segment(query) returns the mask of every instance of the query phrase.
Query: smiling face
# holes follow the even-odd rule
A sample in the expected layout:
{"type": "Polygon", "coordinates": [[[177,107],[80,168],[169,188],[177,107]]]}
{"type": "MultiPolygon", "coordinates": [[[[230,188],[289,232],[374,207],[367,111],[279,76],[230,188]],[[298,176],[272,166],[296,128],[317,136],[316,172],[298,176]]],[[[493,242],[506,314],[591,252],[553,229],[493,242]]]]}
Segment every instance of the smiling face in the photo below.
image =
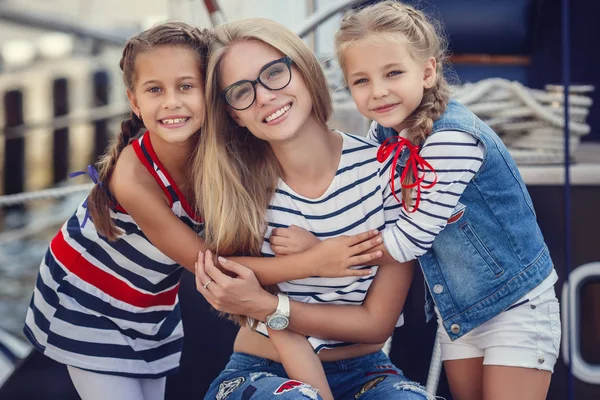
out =
{"type": "Polygon", "coordinates": [[[184,143],[194,135],[203,125],[205,117],[205,102],[203,82],[197,54],[191,49],[184,46],[173,46],[163,45],[138,54],[135,61],[135,79],[133,92],[128,90],[127,94],[133,111],[140,116],[149,132],[167,143],[184,143]]]}
{"type": "MultiPolygon", "coordinates": [[[[309,119],[314,119],[312,112],[313,103],[308,89],[301,75],[292,62],[291,67],[291,79],[288,85],[279,90],[270,90],[259,83],[255,84],[256,98],[250,107],[243,110],[238,110],[228,107],[229,113],[240,126],[244,126],[255,136],[269,142],[277,142],[290,140],[300,133],[309,119]]],[[[262,76],[266,66],[276,60],[281,59],[285,55],[274,48],[258,40],[244,40],[232,44],[229,48],[220,65],[219,87],[222,91],[237,82],[245,80],[254,81],[260,74],[262,79],[266,84],[267,77],[262,76]]]]}
{"type": "Polygon", "coordinates": [[[359,111],[366,117],[374,120],[386,127],[394,127],[398,132],[406,127],[405,121],[421,103],[425,88],[430,87],[435,80],[436,71],[434,58],[422,61],[413,57],[405,44],[396,42],[373,43],[367,39],[362,39],[346,47],[343,52],[344,65],[343,66],[349,89],[359,111]]]}

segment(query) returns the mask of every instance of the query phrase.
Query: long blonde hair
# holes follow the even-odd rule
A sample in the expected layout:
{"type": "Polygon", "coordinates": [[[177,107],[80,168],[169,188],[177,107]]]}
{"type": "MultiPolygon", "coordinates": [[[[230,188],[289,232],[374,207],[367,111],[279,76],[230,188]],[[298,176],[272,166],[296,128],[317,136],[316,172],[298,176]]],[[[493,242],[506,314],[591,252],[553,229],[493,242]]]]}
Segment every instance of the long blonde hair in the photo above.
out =
{"type": "MultiPolygon", "coordinates": [[[[195,28],[181,22],[169,22],[157,25],[134,36],[126,42],[119,65],[122,72],[125,85],[128,90],[133,92],[136,80],[136,60],[138,55],[159,46],[183,46],[194,51],[198,59],[198,66],[203,74],[205,68],[210,38],[209,31],[195,28]]],[[[122,122],[120,132],[97,163],[99,174],[99,185],[94,186],[88,197],[88,206],[96,230],[111,240],[115,240],[120,233],[110,216],[109,209],[114,206],[115,200],[109,193],[107,188],[118,158],[121,152],[140,132],[144,125],[142,121],[135,113],[131,112],[130,116],[122,122]]]]}
{"type": "MultiPolygon", "coordinates": [[[[379,3],[346,13],[342,19],[340,27],[335,36],[335,44],[336,54],[340,65],[344,70],[344,50],[360,40],[381,40],[406,44],[412,57],[424,61],[432,57],[436,59],[436,79],[430,87],[424,89],[423,97],[420,104],[408,118],[407,138],[415,145],[420,145],[431,134],[434,121],[440,118],[447,106],[449,99],[449,91],[448,84],[444,76],[444,67],[446,60],[446,42],[438,23],[428,19],[424,13],[408,5],[392,0],[387,0],[379,3]]],[[[412,202],[412,189],[403,187],[402,192],[403,201],[409,207],[412,202]]],[[[405,185],[414,183],[413,172],[409,170],[403,183],[405,185]]]]}
{"type": "Polygon", "coordinates": [[[313,106],[312,112],[318,123],[325,127],[332,111],[332,105],[325,77],[316,57],[298,36],[280,24],[266,19],[254,18],[227,23],[214,29],[214,39],[210,52],[206,86],[207,119],[194,160],[196,198],[200,199],[200,212],[205,222],[205,242],[207,247],[223,255],[246,255],[259,256],[266,227],[265,214],[281,174],[280,166],[268,142],[256,138],[247,128],[239,126],[228,113],[227,106],[221,97],[220,78],[222,61],[234,43],[245,41],[261,41],[293,59],[294,72],[301,75],[310,93],[313,106]]]}

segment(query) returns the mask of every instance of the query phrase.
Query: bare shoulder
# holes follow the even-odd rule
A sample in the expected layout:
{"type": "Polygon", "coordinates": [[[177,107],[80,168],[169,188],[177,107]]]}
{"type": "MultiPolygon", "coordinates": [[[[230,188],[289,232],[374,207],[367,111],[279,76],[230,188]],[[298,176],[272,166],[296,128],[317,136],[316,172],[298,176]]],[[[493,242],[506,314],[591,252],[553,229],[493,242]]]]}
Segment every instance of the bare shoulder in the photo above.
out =
{"type": "Polygon", "coordinates": [[[132,146],[130,145],[125,147],[120,154],[117,161],[109,183],[110,190],[116,199],[118,203],[124,206],[129,203],[128,199],[134,198],[139,199],[140,195],[155,197],[167,200],[160,187],[152,175],[139,159],[132,146]]]}

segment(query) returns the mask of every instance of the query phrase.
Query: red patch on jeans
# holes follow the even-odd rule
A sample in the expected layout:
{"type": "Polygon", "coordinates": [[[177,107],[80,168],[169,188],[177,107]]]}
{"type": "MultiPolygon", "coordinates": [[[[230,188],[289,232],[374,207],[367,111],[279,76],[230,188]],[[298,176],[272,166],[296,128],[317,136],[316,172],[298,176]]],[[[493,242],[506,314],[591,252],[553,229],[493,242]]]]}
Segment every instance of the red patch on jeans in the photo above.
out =
{"type": "Polygon", "coordinates": [[[295,389],[301,387],[306,386],[306,384],[302,382],[294,380],[288,380],[282,384],[275,390],[274,394],[276,395],[280,395],[287,392],[295,389]]]}
{"type": "Polygon", "coordinates": [[[391,369],[387,369],[383,370],[382,368],[382,370],[370,372],[368,372],[364,375],[369,376],[382,374],[397,375],[398,375],[398,372],[395,370],[391,369]]]}
{"type": "Polygon", "coordinates": [[[459,202],[453,211],[452,215],[450,217],[447,221],[447,224],[450,224],[455,223],[462,218],[466,210],[466,205],[462,204],[459,202]]]}
{"type": "Polygon", "coordinates": [[[464,214],[464,210],[461,210],[456,214],[450,217],[447,221],[448,224],[451,224],[457,222],[464,214]]]}

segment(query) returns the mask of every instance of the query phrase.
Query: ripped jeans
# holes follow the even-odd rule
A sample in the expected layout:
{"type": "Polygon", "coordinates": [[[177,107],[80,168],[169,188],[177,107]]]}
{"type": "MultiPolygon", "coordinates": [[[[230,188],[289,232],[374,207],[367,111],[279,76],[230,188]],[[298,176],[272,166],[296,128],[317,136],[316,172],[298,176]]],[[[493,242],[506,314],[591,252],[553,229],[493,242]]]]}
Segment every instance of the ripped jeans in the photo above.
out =
{"type": "MultiPolygon", "coordinates": [[[[394,366],[389,358],[381,351],[364,356],[335,362],[324,362],[323,366],[335,400],[372,400],[393,399],[420,400],[432,398],[421,386],[405,377],[401,370],[394,366]]],[[[216,400],[252,400],[275,399],[281,400],[300,399],[322,400],[320,396],[308,385],[288,378],[282,364],[266,359],[242,353],[233,353],[227,366],[209,387],[205,399],[216,400]]]]}

